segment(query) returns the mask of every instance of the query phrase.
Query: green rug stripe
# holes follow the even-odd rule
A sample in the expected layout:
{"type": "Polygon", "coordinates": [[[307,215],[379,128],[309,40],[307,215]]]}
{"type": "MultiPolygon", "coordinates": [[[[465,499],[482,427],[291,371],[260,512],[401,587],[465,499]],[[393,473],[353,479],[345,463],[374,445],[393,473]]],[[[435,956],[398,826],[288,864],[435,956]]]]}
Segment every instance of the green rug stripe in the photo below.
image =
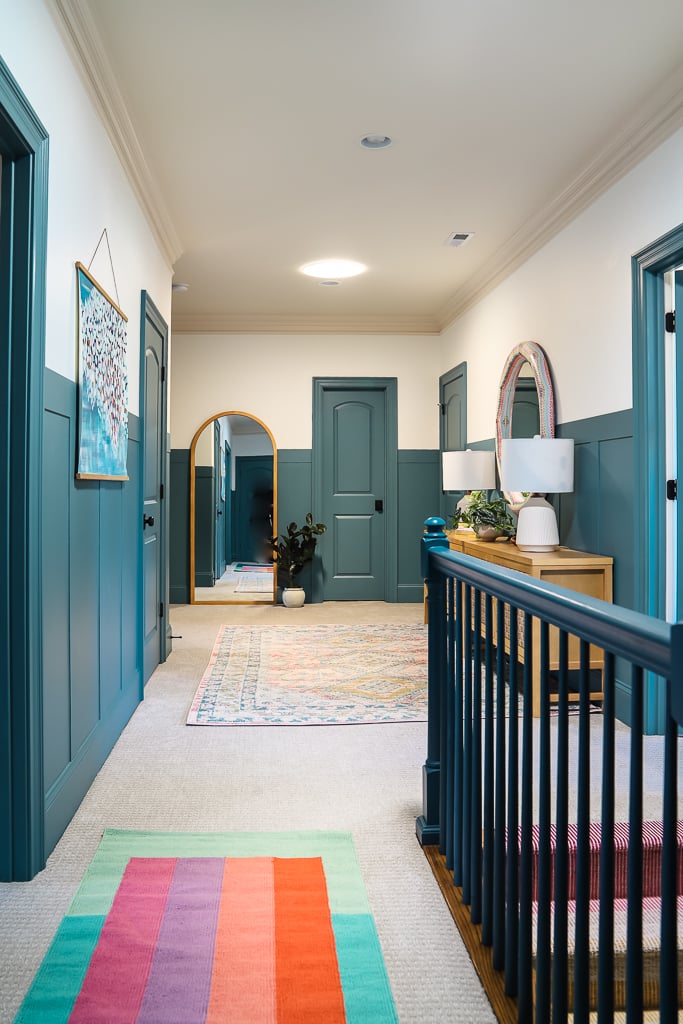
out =
{"type": "Polygon", "coordinates": [[[107,830],[70,907],[69,915],[107,915],[127,863],[130,857],[185,857],[208,856],[231,857],[246,856],[322,857],[327,881],[331,913],[368,914],[370,910],[351,835],[346,833],[320,832],[280,833],[208,833],[158,832],[107,830]]]}
{"type": "Polygon", "coordinates": [[[373,918],[369,915],[333,915],[332,919],[348,1024],[397,1024],[397,1018],[380,945],[373,918]]]}
{"type": "Polygon", "coordinates": [[[67,1024],[105,920],[103,915],[88,917],[64,917],[40,967],[18,1014],[14,1019],[14,1024],[67,1024]]]}

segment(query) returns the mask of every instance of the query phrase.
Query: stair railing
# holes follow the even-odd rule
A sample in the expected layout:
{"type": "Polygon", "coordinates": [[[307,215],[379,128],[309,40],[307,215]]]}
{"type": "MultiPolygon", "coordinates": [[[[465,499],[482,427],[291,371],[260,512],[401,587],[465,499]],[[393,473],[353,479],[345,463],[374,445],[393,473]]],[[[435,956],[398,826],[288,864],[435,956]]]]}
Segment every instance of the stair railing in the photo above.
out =
{"type": "Polygon", "coordinates": [[[642,1021],[645,1009],[658,1009],[661,1022],[678,1021],[679,989],[678,923],[683,865],[678,819],[678,733],[683,721],[683,624],[673,625],[449,550],[442,518],[427,519],[421,548],[428,603],[428,749],[423,775],[424,807],[416,829],[422,845],[437,843],[473,923],[481,925],[481,943],[492,947],[493,967],[503,973],[506,994],[516,998],[519,1022],[613,1021],[616,1009],[624,1009],[627,1021],[642,1021]],[[667,708],[661,788],[661,867],[658,871],[661,913],[654,983],[651,978],[653,953],[643,949],[644,904],[651,911],[643,884],[643,706],[645,673],[653,673],[666,688],[667,708]],[[615,665],[630,674],[631,716],[626,823],[616,822],[623,778],[616,778],[615,665]],[[625,913],[615,894],[616,839],[627,828],[627,868],[625,913]],[[600,714],[591,699],[596,647],[605,653],[600,714]],[[540,679],[532,679],[530,652],[533,630],[540,632],[540,679]],[[625,954],[615,938],[617,917],[625,916],[625,954]],[[532,718],[532,686],[541,686],[540,718],[532,718]],[[591,761],[597,738],[602,751],[600,769],[591,761]],[[599,776],[599,807],[590,800],[599,776]],[[556,656],[551,670],[551,635],[556,656]]]}

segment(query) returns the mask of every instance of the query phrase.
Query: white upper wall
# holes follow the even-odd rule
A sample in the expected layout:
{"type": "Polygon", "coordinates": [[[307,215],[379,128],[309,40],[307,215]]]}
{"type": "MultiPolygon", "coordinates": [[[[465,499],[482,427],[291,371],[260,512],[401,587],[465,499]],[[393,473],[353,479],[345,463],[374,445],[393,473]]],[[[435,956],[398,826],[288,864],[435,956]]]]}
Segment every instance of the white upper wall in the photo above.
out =
{"type": "Polygon", "coordinates": [[[467,362],[468,404],[468,442],[474,442],[494,436],[498,386],[506,356],[518,342],[534,340],[547,352],[555,385],[557,423],[566,422],[632,408],[631,256],[683,222],[683,133],[682,129],[589,207],[568,226],[486,297],[447,329],[442,336],[441,373],[462,362],[467,362]]]}
{"type": "Polygon", "coordinates": [[[173,372],[171,380],[171,447],[188,448],[197,429],[208,417],[221,412],[245,412],[256,416],[272,431],[278,448],[309,449],[312,445],[312,377],[397,377],[398,385],[399,448],[438,448],[439,417],[437,408],[440,343],[435,336],[337,335],[178,335],[173,338],[173,372]]]}
{"type": "Polygon", "coordinates": [[[129,410],[139,413],[140,292],[146,289],[166,321],[170,324],[172,271],[164,259],[53,20],[42,0],[0,0],[0,54],[49,134],[49,172],[46,337],[46,366],[69,379],[77,380],[76,303],[76,260],[87,266],[106,227],[113,261],[115,285],[105,239],[102,243],[90,271],[112,298],[116,300],[128,319],[129,410]]]}

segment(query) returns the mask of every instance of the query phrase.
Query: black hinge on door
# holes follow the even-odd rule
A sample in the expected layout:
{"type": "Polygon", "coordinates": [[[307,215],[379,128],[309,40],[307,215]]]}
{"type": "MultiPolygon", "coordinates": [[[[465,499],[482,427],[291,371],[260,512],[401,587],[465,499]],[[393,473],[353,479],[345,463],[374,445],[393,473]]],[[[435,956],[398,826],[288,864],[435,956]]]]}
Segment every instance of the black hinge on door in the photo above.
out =
{"type": "Polygon", "coordinates": [[[164,606],[163,602],[161,602],[159,608],[159,617],[163,619],[164,611],[164,606]]]}
{"type": "Polygon", "coordinates": [[[677,479],[668,479],[666,486],[666,494],[667,500],[677,500],[677,479]]]}
{"type": "Polygon", "coordinates": [[[165,484],[161,483],[159,489],[159,499],[163,501],[164,495],[164,485],[165,484]]]}
{"type": "Polygon", "coordinates": [[[162,383],[165,382],[166,372],[166,368],[163,364],[161,367],[160,378],[162,383]]]}
{"type": "Polygon", "coordinates": [[[676,325],[676,316],[675,311],[665,313],[665,329],[667,333],[675,333],[676,325]]]}

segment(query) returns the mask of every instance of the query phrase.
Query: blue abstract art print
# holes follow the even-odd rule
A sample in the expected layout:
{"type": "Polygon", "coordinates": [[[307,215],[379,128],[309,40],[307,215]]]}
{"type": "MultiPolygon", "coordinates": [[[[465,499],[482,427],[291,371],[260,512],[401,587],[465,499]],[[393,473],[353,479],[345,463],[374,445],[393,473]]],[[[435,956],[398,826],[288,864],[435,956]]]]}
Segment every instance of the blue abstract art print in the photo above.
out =
{"type": "Polygon", "coordinates": [[[77,263],[78,340],[79,350],[79,444],[76,476],[80,479],[127,480],[128,416],[127,343],[127,318],[81,263],[77,263]]]}

